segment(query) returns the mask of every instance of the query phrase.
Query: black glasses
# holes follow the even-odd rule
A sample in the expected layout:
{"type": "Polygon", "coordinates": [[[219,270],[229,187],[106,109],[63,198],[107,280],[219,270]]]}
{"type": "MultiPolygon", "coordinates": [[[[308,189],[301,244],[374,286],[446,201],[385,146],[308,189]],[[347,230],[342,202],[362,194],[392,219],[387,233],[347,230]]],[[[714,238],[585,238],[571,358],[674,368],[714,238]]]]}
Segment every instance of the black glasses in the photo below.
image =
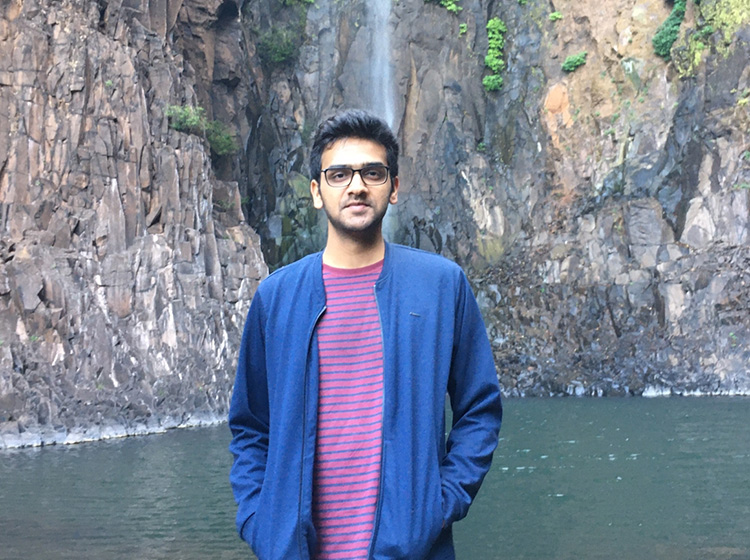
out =
{"type": "Polygon", "coordinates": [[[389,174],[389,167],[381,164],[365,165],[359,169],[355,169],[348,167],[332,167],[322,170],[327,182],[331,187],[340,188],[348,187],[351,183],[355,173],[359,173],[361,179],[366,186],[375,186],[383,184],[387,181],[389,174]]]}

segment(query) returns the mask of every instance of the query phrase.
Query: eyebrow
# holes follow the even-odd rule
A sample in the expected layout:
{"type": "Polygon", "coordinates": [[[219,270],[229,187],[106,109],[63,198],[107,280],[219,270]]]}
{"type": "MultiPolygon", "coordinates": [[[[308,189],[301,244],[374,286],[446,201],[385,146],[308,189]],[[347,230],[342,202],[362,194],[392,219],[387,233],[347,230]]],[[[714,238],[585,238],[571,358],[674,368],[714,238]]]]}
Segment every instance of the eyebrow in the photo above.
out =
{"type": "MultiPolygon", "coordinates": [[[[366,162],[361,164],[361,168],[372,166],[387,166],[387,164],[383,162],[377,161],[372,162],[366,162]]],[[[330,165],[327,169],[335,169],[348,168],[353,169],[354,167],[350,164],[338,164],[334,165],[330,165]]]]}

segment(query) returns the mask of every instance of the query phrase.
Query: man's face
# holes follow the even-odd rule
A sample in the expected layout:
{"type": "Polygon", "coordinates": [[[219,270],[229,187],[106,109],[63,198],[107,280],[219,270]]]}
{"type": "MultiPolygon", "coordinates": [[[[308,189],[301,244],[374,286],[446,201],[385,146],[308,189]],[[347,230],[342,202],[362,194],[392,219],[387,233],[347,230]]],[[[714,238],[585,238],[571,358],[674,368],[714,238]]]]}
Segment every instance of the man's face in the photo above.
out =
{"type": "MultiPolygon", "coordinates": [[[[381,185],[365,185],[359,172],[354,174],[348,187],[339,188],[330,186],[322,172],[317,180],[311,180],[311,192],[315,208],[324,210],[329,220],[329,229],[333,228],[334,232],[349,237],[359,237],[364,234],[380,232],[381,224],[389,203],[396,204],[399,184],[398,177],[388,179],[381,185]]],[[[385,147],[373,141],[357,138],[343,138],[331,144],[321,153],[321,169],[342,166],[358,169],[368,165],[378,164],[387,165],[387,160],[385,147]]]]}

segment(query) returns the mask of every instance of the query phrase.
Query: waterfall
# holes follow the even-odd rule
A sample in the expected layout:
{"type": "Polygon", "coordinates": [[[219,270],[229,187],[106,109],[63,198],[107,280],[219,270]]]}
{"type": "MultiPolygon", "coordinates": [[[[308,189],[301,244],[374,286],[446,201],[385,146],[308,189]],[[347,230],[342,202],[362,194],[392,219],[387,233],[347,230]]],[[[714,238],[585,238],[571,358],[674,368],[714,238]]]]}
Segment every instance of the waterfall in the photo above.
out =
{"type": "MultiPolygon", "coordinates": [[[[370,39],[372,58],[372,63],[370,67],[370,90],[369,108],[384,119],[393,130],[395,126],[395,93],[393,73],[391,67],[391,56],[390,27],[388,23],[393,0],[372,0],[368,5],[369,20],[367,26],[371,34],[370,39]]],[[[383,232],[386,239],[393,241],[398,227],[397,213],[395,208],[389,208],[383,222],[383,232]]]]}
{"type": "Polygon", "coordinates": [[[369,109],[385,119],[388,124],[393,128],[395,124],[394,87],[391,63],[390,29],[388,22],[391,10],[392,0],[374,0],[368,3],[369,20],[367,27],[371,34],[370,39],[372,58],[372,63],[370,67],[369,109]]]}

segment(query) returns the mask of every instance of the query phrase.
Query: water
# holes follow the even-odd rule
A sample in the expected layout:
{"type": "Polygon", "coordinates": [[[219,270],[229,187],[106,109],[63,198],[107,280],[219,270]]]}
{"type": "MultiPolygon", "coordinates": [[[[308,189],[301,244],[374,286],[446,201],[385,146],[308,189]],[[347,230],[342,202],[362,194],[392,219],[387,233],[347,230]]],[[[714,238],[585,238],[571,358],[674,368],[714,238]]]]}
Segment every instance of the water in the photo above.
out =
{"type": "MultiPolygon", "coordinates": [[[[458,559],[577,559],[750,560],[750,400],[730,398],[614,399],[506,400],[502,438],[493,467],[467,519],[454,527],[458,559]]],[[[71,446],[11,451],[0,454],[0,559],[245,559],[251,557],[234,533],[234,505],[227,482],[229,434],[225,425],[209,428],[171,431],[167,434],[71,446]]]]}
{"type": "Polygon", "coordinates": [[[366,90],[370,92],[370,109],[385,119],[389,126],[393,128],[395,124],[395,110],[394,101],[395,91],[393,81],[393,71],[391,67],[391,58],[390,27],[388,22],[391,11],[392,0],[373,0],[368,3],[368,28],[373,28],[370,35],[371,43],[371,58],[369,68],[370,85],[366,90]]]}

